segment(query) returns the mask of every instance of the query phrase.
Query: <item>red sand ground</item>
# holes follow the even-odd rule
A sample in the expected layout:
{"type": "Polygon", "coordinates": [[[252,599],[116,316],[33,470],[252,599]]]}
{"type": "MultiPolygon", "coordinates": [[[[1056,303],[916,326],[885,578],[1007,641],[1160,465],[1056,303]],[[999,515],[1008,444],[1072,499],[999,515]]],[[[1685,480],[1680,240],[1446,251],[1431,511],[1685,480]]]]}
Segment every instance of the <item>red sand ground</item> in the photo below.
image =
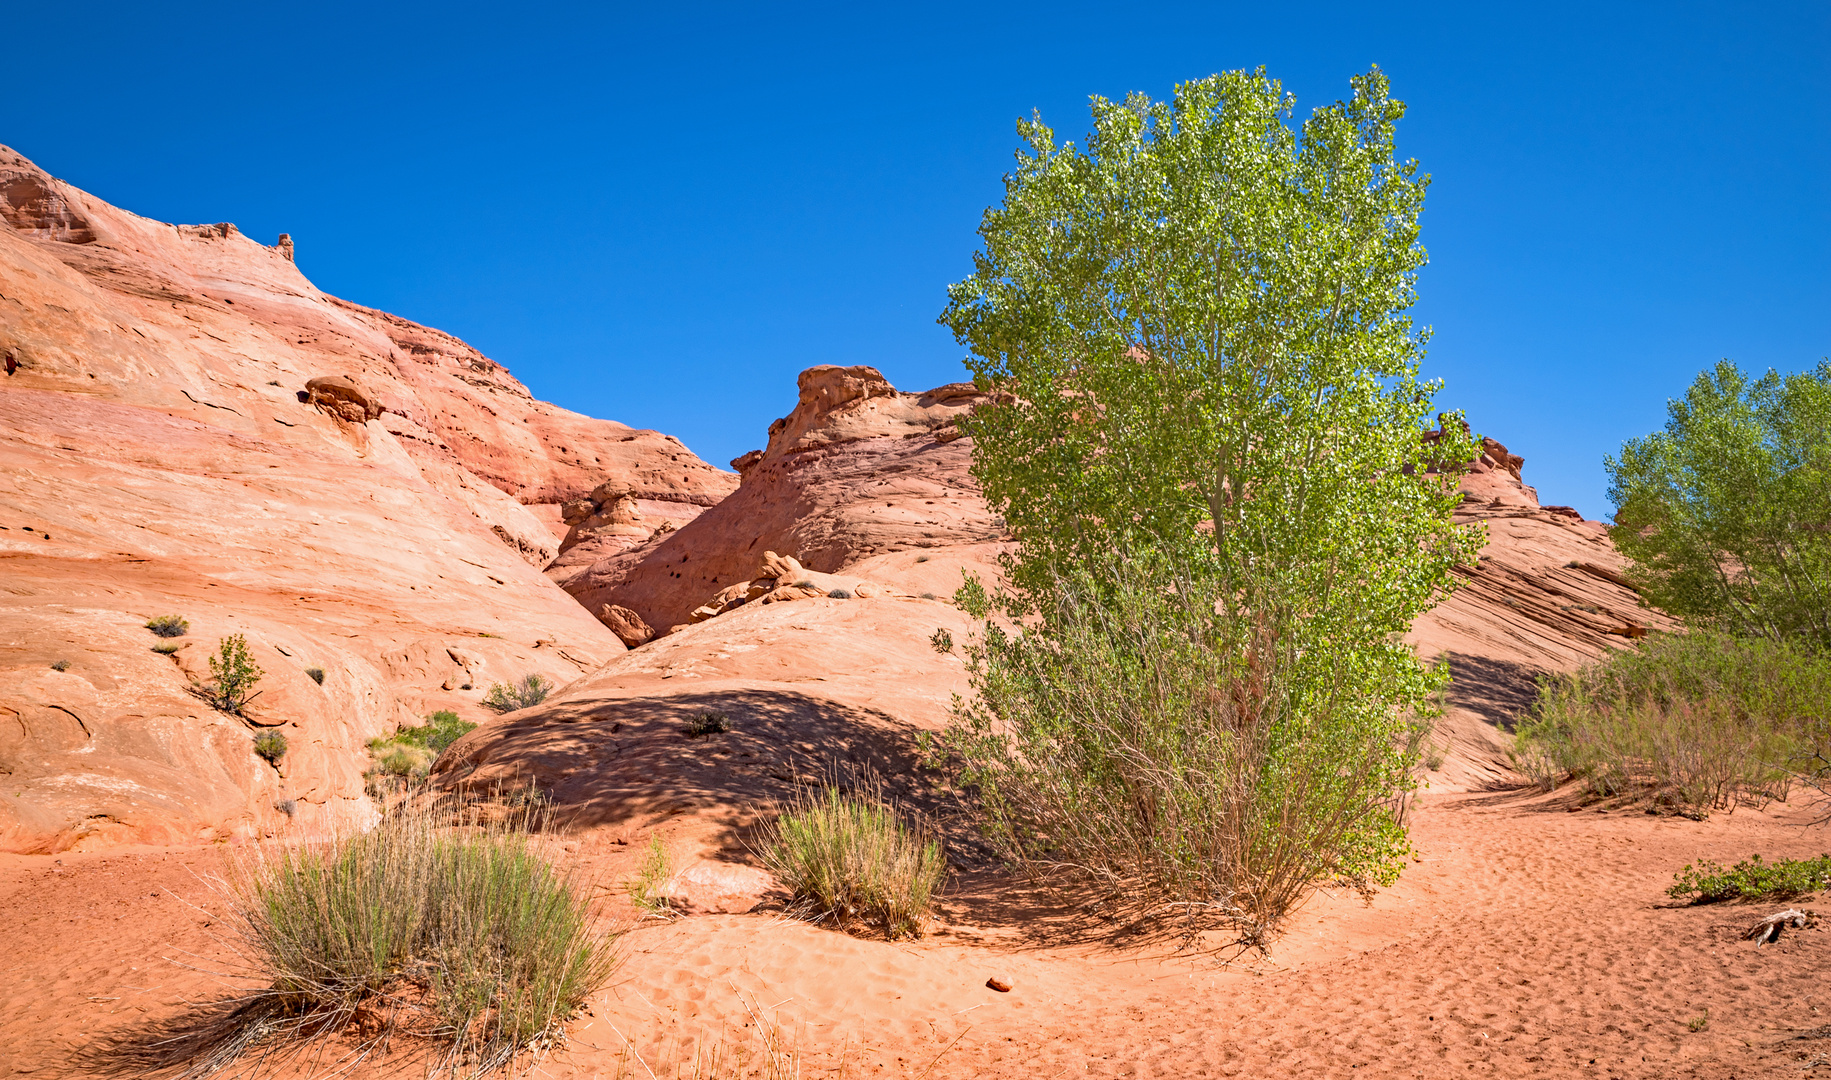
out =
{"type": "MultiPolygon", "coordinates": [[[[765,914],[713,914],[643,925],[621,937],[619,971],[571,1027],[571,1043],[538,1067],[552,1077],[616,1076],[622,1032],[653,1056],[655,1040],[743,1030],[746,1000],[796,1034],[805,1056],[802,1075],[855,1077],[1536,1076],[1701,1077],[1808,1075],[1831,1065],[1831,993],[1820,984],[1831,944],[1822,930],[1797,931],[1764,948],[1740,940],[1741,931],[1780,905],[1677,907],[1662,894],[1676,869],[1699,858],[1810,856],[1831,844],[1799,804],[1718,816],[1706,822],[1571,808],[1570,797],[1514,793],[1426,795],[1415,819],[1418,862],[1369,905],[1351,894],[1321,896],[1299,914],[1268,960],[1227,965],[1208,957],[1025,940],[1013,893],[977,883],[947,902],[943,929],[916,943],[883,944],[765,914]],[[1007,995],[984,988],[993,974],[1015,985],[1007,995]],[[1693,1033],[1687,1022],[1708,1014],[1708,1027],[1693,1033]]],[[[220,982],[199,971],[227,961],[218,901],[203,881],[223,864],[223,848],[0,857],[0,1075],[94,1075],[70,1057],[99,1036],[144,1026],[220,993],[220,982]]],[[[640,846],[588,841],[579,853],[612,896],[640,846]]]]}

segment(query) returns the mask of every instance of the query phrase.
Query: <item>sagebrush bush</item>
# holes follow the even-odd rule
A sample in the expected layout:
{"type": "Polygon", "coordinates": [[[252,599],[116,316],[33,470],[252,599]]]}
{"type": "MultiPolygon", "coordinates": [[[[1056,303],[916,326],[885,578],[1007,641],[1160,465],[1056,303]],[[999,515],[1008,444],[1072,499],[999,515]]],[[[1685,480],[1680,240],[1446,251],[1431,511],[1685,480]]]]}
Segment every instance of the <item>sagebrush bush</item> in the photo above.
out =
{"type": "Polygon", "coordinates": [[[164,638],[183,636],[188,632],[188,621],[179,616],[173,615],[152,618],[144,626],[158,636],[164,638]]]}
{"type": "Polygon", "coordinates": [[[51,669],[60,672],[68,671],[72,663],[68,660],[61,659],[50,663],[51,669]]]}
{"type": "Polygon", "coordinates": [[[258,733],[253,740],[253,748],[258,755],[268,762],[277,766],[288,750],[288,741],[285,735],[278,731],[269,730],[258,733]]]}
{"type": "Polygon", "coordinates": [[[947,870],[942,845],[920,828],[905,822],[895,809],[878,798],[845,793],[831,785],[812,793],[804,792],[794,807],[779,817],[765,833],[762,861],[790,892],[805,914],[817,920],[831,918],[840,925],[863,923],[892,938],[920,935],[922,922],[938,894],[947,870]]]}
{"type": "Polygon", "coordinates": [[[1518,728],[1512,756],[1516,768],[1547,790],[1568,779],[1579,779],[1593,795],[1642,797],[1695,814],[1784,797],[1791,778],[1824,746],[1831,727],[1831,660],[1796,646],[1702,630],[1650,636],[1637,651],[1621,650],[1574,673],[1543,679],[1539,697],[1518,728]]]}
{"type": "Polygon", "coordinates": [[[607,978],[613,964],[611,940],[595,926],[581,883],[540,856],[527,832],[540,823],[525,814],[491,825],[462,819],[449,807],[423,805],[393,813],[372,831],[322,844],[266,848],[239,869],[233,892],[235,925],[255,968],[267,984],[240,1009],[239,1023],[258,1029],[254,1045],[346,1032],[372,1044],[408,1031],[442,1044],[443,1066],[473,1075],[498,1068],[553,1031],[607,978]]]}
{"type": "MultiPolygon", "coordinates": [[[[1304,663],[1331,664],[1328,657],[1293,657],[1264,627],[1222,619],[1208,587],[1133,559],[1115,558],[1097,576],[1060,579],[1049,609],[1017,634],[990,620],[966,653],[976,698],[961,704],[939,747],[955,757],[980,809],[984,831],[1009,859],[1074,903],[1082,915],[1114,929],[1174,926],[1184,933],[1226,924],[1257,943],[1317,886],[1334,881],[1386,885],[1396,879],[1408,848],[1400,815],[1427,729],[1395,710],[1337,698],[1320,679],[1306,695],[1304,663]]],[[[967,588],[961,600],[969,610],[985,603],[967,588]]]]}
{"type": "Polygon", "coordinates": [[[517,682],[509,684],[493,684],[482,701],[485,706],[500,712],[508,712],[535,706],[544,701],[554,686],[551,682],[538,674],[528,674],[517,682]]]}
{"type": "Polygon", "coordinates": [[[1831,854],[1803,860],[1784,859],[1771,863],[1764,862],[1758,854],[1727,869],[1719,863],[1706,860],[1686,867],[1675,876],[1675,884],[1667,889],[1667,894],[1676,899],[1687,899],[1696,905],[1731,900],[1789,900],[1831,887],[1831,854]]]}
{"type": "Polygon", "coordinates": [[[723,712],[715,710],[706,710],[697,714],[683,726],[683,734],[690,738],[698,738],[730,732],[731,728],[729,717],[723,712]]]}

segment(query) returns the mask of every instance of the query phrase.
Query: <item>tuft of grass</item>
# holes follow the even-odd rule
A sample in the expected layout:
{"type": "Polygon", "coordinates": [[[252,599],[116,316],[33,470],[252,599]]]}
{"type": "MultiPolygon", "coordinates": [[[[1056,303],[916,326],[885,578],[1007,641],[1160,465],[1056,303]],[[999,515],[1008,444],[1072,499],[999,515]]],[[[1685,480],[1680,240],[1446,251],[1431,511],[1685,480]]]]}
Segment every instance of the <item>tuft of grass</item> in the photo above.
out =
{"type": "Polygon", "coordinates": [[[926,600],[935,601],[939,599],[936,594],[929,592],[924,592],[919,595],[919,597],[926,600]]]}
{"type": "Polygon", "coordinates": [[[670,899],[665,893],[674,873],[671,857],[660,835],[652,835],[634,877],[625,884],[625,891],[635,905],[648,917],[667,919],[674,915],[670,899]]]}
{"type": "Polygon", "coordinates": [[[1694,1033],[1702,1032],[1708,1028],[1710,1020],[1708,1010],[1705,1010],[1703,1014],[1687,1021],[1687,1028],[1689,1032],[1694,1033]]]}
{"type": "Polygon", "coordinates": [[[929,561],[930,557],[926,555],[919,555],[913,560],[917,563],[923,563],[929,561]]]}
{"type": "Polygon", "coordinates": [[[826,595],[830,598],[848,600],[853,598],[853,593],[843,588],[836,588],[829,591],[826,595]]]}
{"type": "Polygon", "coordinates": [[[683,726],[683,734],[690,739],[725,733],[732,729],[727,714],[716,710],[706,710],[697,714],[683,726]]]}
{"type": "Polygon", "coordinates": [[[295,817],[297,810],[297,804],[296,800],[289,798],[281,798],[274,801],[272,805],[274,809],[285,814],[289,818],[295,817]]]}
{"type": "Polygon", "coordinates": [[[543,823],[528,813],[492,824],[464,818],[447,804],[423,804],[392,814],[370,832],[320,844],[263,848],[239,867],[231,888],[234,927],[265,987],[245,997],[222,1031],[215,1059],[225,1067],[239,1055],[341,1034],[354,1037],[368,1053],[402,1037],[426,1040],[436,1051],[438,1070],[477,1076],[506,1067],[521,1053],[556,1037],[564,1021],[607,979],[614,963],[611,939],[596,928],[581,881],[543,859],[528,834],[543,823]]]}
{"type": "Polygon", "coordinates": [[[528,674],[517,682],[510,684],[493,684],[481,703],[487,707],[504,713],[532,707],[541,703],[547,698],[553,687],[552,683],[539,674],[528,674]]]}
{"type": "Polygon", "coordinates": [[[180,643],[167,641],[152,645],[152,651],[161,655],[170,656],[174,654],[183,647],[180,643]]]}
{"type": "Polygon", "coordinates": [[[312,667],[305,669],[305,673],[316,683],[322,685],[325,677],[325,673],[323,669],[319,667],[312,667]]]}
{"type": "Polygon", "coordinates": [[[288,750],[288,740],[283,733],[273,730],[259,732],[253,739],[253,748],[258,755],[271,764],[277,766],[288,750]]]}
{"type": "Polygon", "coordinates": [[[71,662],[66,659],[61,659],[50,663],[51,669],[60,672],[66,672],[71,666],[71,662]]]}
{"type": "Polygon", "coordinates": [[[946,872],[943,846],[921,829],[904,822],[894,808],[877,799],[844,793],[836,786],[824,786],[818,793],[802,792],[794,806],[765,830],[762,861],[790,892],[797,906],[816,922],[831,917],[839,925],[865,924],[892,938],[920,936],[923,921],[938,894],[946,872]]]}
{"type": "Polygon", "coordinates": [[[143,625],[157,636],[164,638],[170,638],[183,636],[188,632],[189,622],[178,615],[167,615],[153,618],[143,625]]]}
{"type": "MultiPolygon", "coordinates": [[[[796,1038],[759,1002],[737,995],[749,1018],[740,1032],[729,1034],[722,1031],[714,1038],[701,1034],[689,1046],[683,1036],[670,1045],[665,1041],[651,1052],[654,1060],[645,1059],[625,1037],[623,1052],[619,1055],[613,1080],[802,1080],[804,1059],[796,1038]]],[[[842,1058],[840,1068],[834,1075],[839,1080],[846,1075],[842,1058]]]]}
{"type": "Polygon", "coordinates": [[[1703,861],[1686,867],[1675,876],[1675,884],[1666,890],[1668,896],[1695,904],[1704,904],[1733,900],[1756,901],[1780,901],[1793,899],[1831,887],[1831,853],[1804,860],[1783,859],[1768,864],[1757,854],[1728,868],[1712,861],[1703,861]]]}
{"type": "Polygon", "coordinates": [[[1774,641],[1738,639],[1707,630],[1647,637],[1638,651],[1620,651],[1575,673],[1543,679],[1539,699],[1519,726],[1512,758],[1516,768],[1548,791],[1567,779],[1579,779],[1594,796],[1644,799],[1694,817],[1784,797],[1798,765],[1826,747],[1831,729],[1831,658],[1774,641]]]}
{"type": "Polygon", "coordinates": [[[263,670],[254,662],[244,634],[235,634],[220,640],[218,654],[207,658],[213,679],[208,683],[195,686],[195,691],[216,709],[238,716],[259,693],[253,689],[263,676],[263,670]]]}

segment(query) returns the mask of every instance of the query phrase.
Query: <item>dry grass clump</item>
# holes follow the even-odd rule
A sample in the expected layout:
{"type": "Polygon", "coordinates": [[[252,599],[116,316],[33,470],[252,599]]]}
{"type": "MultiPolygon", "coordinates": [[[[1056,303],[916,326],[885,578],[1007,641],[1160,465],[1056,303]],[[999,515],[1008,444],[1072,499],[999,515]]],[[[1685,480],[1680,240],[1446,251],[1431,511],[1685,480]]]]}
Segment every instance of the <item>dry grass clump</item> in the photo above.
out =
{"type": "Polygon", "coordinates": [[[538,674],[528,674],[518,681],[510,684],[493,684],[482,701],[486,707],[504,713],[532,707],[544,701],[553,689],[551,681],[538,674]]]}
{"type": "Polygon", "coordinates": [[[674,874],[673,861],[661,835],[652,836],[634,875],[623,887],[634,905],[648,917],[670,920],[675,914],[667,891],[674,874]]]}
{"type": "Polygon", "coordinates": [[[246,996],[207,1033],[185,1040],[187,1075],[204,1076],[252,1053],[284,1052],[325,1036],[354,1038],[363,1053],[385,1050],[391,1039],[418,1040],[440,1070],[477,1076],[505,1066],[520,1052],[543,1044],[610,973],[613,963],[610,938],[597,930],[579,881],[541,857],[528,832],[542,823],[527,813],[488,825],[461,817],[451,806],[425,803],[397,811],[371,832],[316,845],[263,850],[240,868],[231,885],[232,924],[262,988],[246,996]]]}
{"type": "MultiPolygon", "coordinates": [[[[689,1046],[683,1039],[671,1046],[662,1045],[647,1059],[626,1040],[617,1062],[616,1080],[801,1080],[804,1057],[795,1038],[767,1011],[740,993],[739,998],[751,1020],[736,1038],[721,1032],[717,1037],[697,1037],[689,1046]]],[[[838,1072],[831,1074],[837,1080],[844,1076],[843,1060],[838,1072]]]]}
{"type": "Polygon", "coordinates": [[[176,615],[167,615],[153,618],[144,624],[146,628],[161,638],[171,638],[185,635],[188,631],[188,620],[176,615]]]}
{"type": "Polygon", "coordinates": [[[1795,646],[1704,631],[1649,637],[1638,652],[1618,652],[1573,674],[1546,678],[1538,701],[1518,729],[1513,765],[1547,791],[1569,778],[1579,780],[1595,796],[1643,799],[1694,816],[1785,797],[1790,781],[1824,745],[1831,725],[1831,661],[1795,646]]]}
{"type": "Polygon", "coordinates": [[[879,798],[848,794],[829,784],[815,793],[803,792],[794,807],[775,821],[767,831],[761,856],[767,868],[789,889],[801,910],[815,921],[831,918],[842,925],[861,923],[878,929],[889,938],[920,935],[922,923],[939,892],[946,870],[942,845],[919,827],[905,822],[897,812],[879,798]]]}
{"type": "Polygon", "coordinates": [[[289,746],[286,736],[278,731],[269,730],[258,733],[253,740],[253,747],[257,755],[276,766],[287,753],[289,746]]]}

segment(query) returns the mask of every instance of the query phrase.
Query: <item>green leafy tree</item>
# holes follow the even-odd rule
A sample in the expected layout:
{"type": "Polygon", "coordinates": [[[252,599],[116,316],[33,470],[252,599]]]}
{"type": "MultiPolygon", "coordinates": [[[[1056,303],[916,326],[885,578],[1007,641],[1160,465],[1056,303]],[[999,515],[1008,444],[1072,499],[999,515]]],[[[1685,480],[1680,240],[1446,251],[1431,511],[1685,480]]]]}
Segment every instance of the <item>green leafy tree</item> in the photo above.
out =
{"type": "Polygon", "coordinates": [[[244,635],[234,634],[220,641],[218,654],[207,658],[213,680],[203,690],[204,695],[214,707],[239,716],[258,692],[253,689],[265,673],[254,661],[244,635]]]}
{"type": "Polygon", "coordinates": [[[1092,99],[1094,129],[1083,146],[1058,142],[1040,118],[1018,124],[1022,143],[1001,205],[986,211],[973,275],[953,287],[942,320],[968,349],[976,384],[995,397],[960,426],[974,438],[974,474],[1021,544],[1005,566],[1010,587],[994,597],[971,583],[960,598],[972,612],[1024,627],[1011,635],[989,621],[971,658],[976,693],[951,736],[1011,853],[1123,891],[1155,875],[1135,909],[1231,910],[1262,926],[1275,922],[1303,890],[1259,887],[1295,859],[1300,885],[1333,876],[1390,881],[1405,849],[1394,796],[1409,784],[1403,725],[1443,680],[1400,641],[1411,620],[1452,588],[1452,568],[1473,558],[1481,535],[1452,521],[1457,494],[1432,463],[1473,460],[1474,443],[1456,416],[1426,443],[1435,385],[1417,376],[1426,336],[1407,316],[1425,253],[1416,241],[1427,178],[1393,156],[1394,129],[1404,110],[1377,69],[1354,79],[1352,99],[1318,109],[1294,132],[1291,97],[1263,72],[1230,72],[1178,85],[1172,101],[1092,99]],[[1180,813],[1237,835],[1144,858],[1115,858],[1119,813],[1138,837],[1180,813]],[[1136,724],[1088,720],[1147,690],[1157,707],[1136,724]],[[1096,615],[1103,607],[1156,623],[1119,636],[1096,615]],[[1076,671],[1100,673],[1107,686],[1070,708],[1076,671]],[[1225,872],[1170,872],[1163,861],[1228,862],[1225,872]],[[1071,836],[1098,827],[1105,838],[1068,851],[1071,836]]]}
{"type": "Polygon", "coordinates": [[[1632,560],[1631,572],[1650,603],[1689,620],[1741,635],[1806,641],[1818,649],[1831,648],[1831,363],[1822,362],[1814,371],[1782,376],[1772,370],[1752,382],[1727,359],[1699,376],[1682,398],[1670,401],[1664,430],[1624,443],[1620,457],[1605,460],[1618,523],[1612,534],[1618,548],[1632,560]]]}

